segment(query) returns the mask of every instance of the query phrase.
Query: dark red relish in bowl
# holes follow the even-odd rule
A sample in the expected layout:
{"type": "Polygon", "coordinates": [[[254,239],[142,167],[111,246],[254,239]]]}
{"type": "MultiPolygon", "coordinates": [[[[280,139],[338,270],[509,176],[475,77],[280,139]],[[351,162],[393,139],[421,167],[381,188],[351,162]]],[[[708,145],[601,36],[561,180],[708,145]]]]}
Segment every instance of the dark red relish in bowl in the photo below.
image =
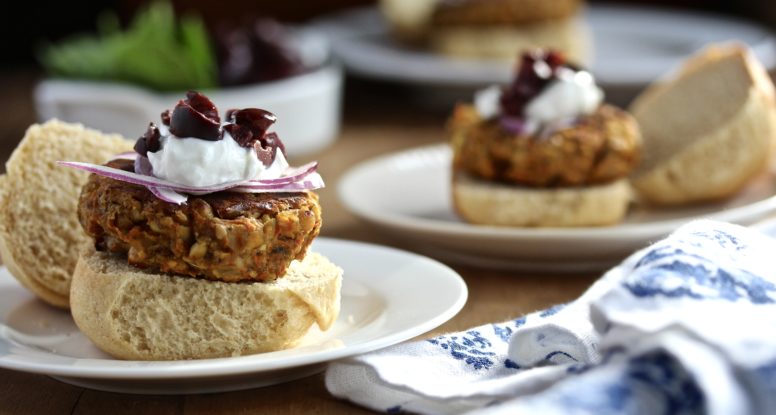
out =
{"type": "Polygon", "coordinates": [[[241,26],[219,27],[214,33],[216,52],[219,68],[219,84],[223,86],[231,86],[248,84],[280,79],[295,75],[305,71],[302,59],[294,48],[289,44],[289,35],[283,25],[273,20],[267,19],[257,19],[241,26]]]}
{"type": "MultiPolygon", "coordinates": [[[[195,91],[189,91],[185,99],[178,102],[173,110],[165,110],[161,115],[162,123],[169,127],[169,131],[179,138],[196,139],[215,141],[223,139],[224,131],[228,132],[239,145],[245,148],[254,148],[261,163],[269,166],[275,158],[278,148],[285,154],[285,147],[275,132],[269,134],[268,129],[276,122],[277,117],[270,112],[262,109],[250,108],[237,110],[232,108],[226,112],[226,124],[221,128],[218,110],[213,102],[203,94],[195,91]]],[[[160,150],[161,146],[160,139],[161,135],[157,126],[152,122],[144,134],[137,141],[133,149],[140,155],[146,158],[148,152],[153,153],[160,150]]]]}
{"type": "Polygon", "coordinates": [[[577,71],[577,67],[567,62],[564,56],[560,52],[537,49],[522,54],[519,69],[514,81],[502,91],[500,102],[503,114],[514,117],[522,117],[525,108],[531,100],[542,92],[552,80],[557,79],[557,68],[564,67],[577,71]]]}

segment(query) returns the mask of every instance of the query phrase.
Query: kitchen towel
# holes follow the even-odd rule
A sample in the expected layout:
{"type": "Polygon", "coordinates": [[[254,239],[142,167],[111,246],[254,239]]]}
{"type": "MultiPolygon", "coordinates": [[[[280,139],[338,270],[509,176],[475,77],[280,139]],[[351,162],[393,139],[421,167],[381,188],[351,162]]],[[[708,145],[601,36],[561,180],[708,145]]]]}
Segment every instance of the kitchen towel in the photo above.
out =
{"type": "Polygon", "coordinates": [[[667,238],[632,255],[605,274],[577,300],[512,320],[490,324],[421,341],[406,343],[332,363],[326,373],[326,386],[333,395],[385,413],[460,414],[536,414],[776,414],[776,240],[745,227],[706,220],[688,223],[667,238]]]}

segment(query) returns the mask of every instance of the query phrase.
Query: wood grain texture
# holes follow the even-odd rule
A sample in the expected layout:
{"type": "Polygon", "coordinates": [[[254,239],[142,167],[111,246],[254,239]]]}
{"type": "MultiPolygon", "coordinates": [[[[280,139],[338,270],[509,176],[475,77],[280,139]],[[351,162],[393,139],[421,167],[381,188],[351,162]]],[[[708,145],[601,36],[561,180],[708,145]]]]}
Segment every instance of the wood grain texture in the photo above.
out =
{"type": "MultiPolygon", "coordinates": [[[[204,415],[269,413],[274,414],[363,414],[369,411],[332,397],[325,390],[322,374],[275,386],[243,391],[216,394],[167,396],[128,395],[88,390],[68,385],[44,376],[0,369],[0,415],[45,414],[123,414],[204,415]]],[[[306,159],[317,158],[328,187],[320,192],[324,218],[323,236],[345,238],[406,248],[401,240],[384,236],[349,213],[339,201],[336,193],[337,183],[344,172],[354,164],[368,158],[402,149],[445,141],[445,111],[419,111],[411,102],[417,97],[410,91],[391,85],[376,85],[349,81],[346,112],[341,136],[331,148],[306,159]]],[[[595,279],[595,275],[552,276],[524,275],[466,267],[452,266],[465,278],[470,291],[468,303],[460,314],[438,329],[419,337],[424,338],[481,324],[505,320],[575,298],[595,279]]],[[[0,156],[6,158],[21,137],[27,125],[35,121],[30,98],[34,78],[25,73],[0,76],[0,86],[5,86],[6,107],[14,108],[14,117],[0,116],[0,156]]]]}

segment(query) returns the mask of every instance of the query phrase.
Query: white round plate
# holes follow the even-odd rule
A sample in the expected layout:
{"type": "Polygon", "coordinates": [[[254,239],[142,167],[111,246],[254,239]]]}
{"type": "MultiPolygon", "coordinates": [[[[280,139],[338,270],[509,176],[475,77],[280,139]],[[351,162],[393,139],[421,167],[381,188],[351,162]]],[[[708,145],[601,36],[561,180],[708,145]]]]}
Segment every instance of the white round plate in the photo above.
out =
{"type": "MultiPolygon", "coordinates": [[[[755,53],[767,68],[776,66],[776,42],[772,33],[753,23],[721,16],[658,8],[590,5],[582,15],[592,32],[594,55],[591,68],[600,84],[612,87],[623,85],[644,85],[654,80],[673,68],[686,57],[709,43],[737,40],[751,46],[755,53]]],[[[513,73],[512,62],[452,59],[426,51],[407,49],[393,40],[387,24],[375,7],[352,10],[320,20],[316,25],[330,35],[334,53],[341,59],[349,71],[363,76],[396,81],[429,85],[453,85],[477,87],[493,83],[505,83],[511,80],[513,73]]]]}
{"type": "Polygon", "coordinates": [[[458,220],[451,203],[450,176],[451,150],[445,144],[418,148],[384,156],[361,163],[347,172],[339,184],[339,195],[342,201],[353,213],[411,244],[419,251],[448,261],[492,268],[552,272],[574,272],[599,271],[614,265],[631,253],[665,236],[685,222],[703,217],[747,225],[763,219],[776,209],[776,174],[770,172],[761,176],[735,197],[724,202],[678,208],[651,209],[639,206],[633,207],[623,222],[615,226],[575,228],[517,228],[471,225],[458,220]]]}
{"type": "Polygon", "coordinates": [[[317,238],[312,248],[343,268],[342,305],[340,317],[328,332],[311,331],[295,349],[240,357],[181,361],[125,361],[113,359],[100,351],[77,329],[68,312],[54,309],[37,300],[17,283],[4,267],[0,268],[0,367],[10,369],[48,375],[65,382],[89,388],[126,393],[167,394],[206,393],[251,388],[284,382],[321,371],[328,361],[385,347],[411,338],[437,327],[457,314],[466,302],[467,288],[459,275],[446,266],[428,258],[391,248],[327,238],[317,238]]]}

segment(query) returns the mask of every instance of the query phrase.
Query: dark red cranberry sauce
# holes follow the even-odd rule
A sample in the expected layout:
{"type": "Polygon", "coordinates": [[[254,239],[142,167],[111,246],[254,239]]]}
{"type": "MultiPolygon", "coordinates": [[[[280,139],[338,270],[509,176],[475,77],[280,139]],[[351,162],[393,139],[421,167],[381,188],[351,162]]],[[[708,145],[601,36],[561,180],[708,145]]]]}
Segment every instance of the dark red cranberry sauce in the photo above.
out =
{"type": "Polygon", "coordinates": [[[567,62],[564,56],[560,52],[537,49],[522,54],[518,72],[513,82],[503,89],[500,101],[503,114],[514,117],[522,117],[525,108],[531,100],[542,92],[552,80],[557,79],[557,69],[563,67],[577,71],[581,69],[567,62]]]}
{"type": "Polygon", "coordinates": [[[219,67],[219,83],[223,86],[240,85],[279,79],[302,73],[306,70],[301,57],[291,43],[291,38],[285,26],[273,20],[265,19],[257,19],[244,25],[233,25],[220,27],[214,32],[215,44],[219,67]]]}
{"type": "MultiPolygon", "coordinates": [[[[262,109],[252,108],[237,110],[228,110],[226,114],[226,123],[222,128],[218,110],[211,100],[199,92],[191,91],[186,94],[186,99],[180,100],[173,110],[165,110],[161,115],[162,123],[168,127],[170,132],[179,138],[190,138],[214,141],[223,139],[224,131],[228,132],[237,143],[242,147],[255,149],[260,161],[267,165],[271,164],[275,157],[278,148],[285,154],[285,147],[277,134],[266,132],[277,120],[275,115],[268,111],[262,109]]],[[[135,151],[142,156],[147,156],[147,153],[159,151],[161,147],[160,142],[161,135],[157,126],[152,122],[144,134],[137,141],[134,147],[135,151]]]]}

